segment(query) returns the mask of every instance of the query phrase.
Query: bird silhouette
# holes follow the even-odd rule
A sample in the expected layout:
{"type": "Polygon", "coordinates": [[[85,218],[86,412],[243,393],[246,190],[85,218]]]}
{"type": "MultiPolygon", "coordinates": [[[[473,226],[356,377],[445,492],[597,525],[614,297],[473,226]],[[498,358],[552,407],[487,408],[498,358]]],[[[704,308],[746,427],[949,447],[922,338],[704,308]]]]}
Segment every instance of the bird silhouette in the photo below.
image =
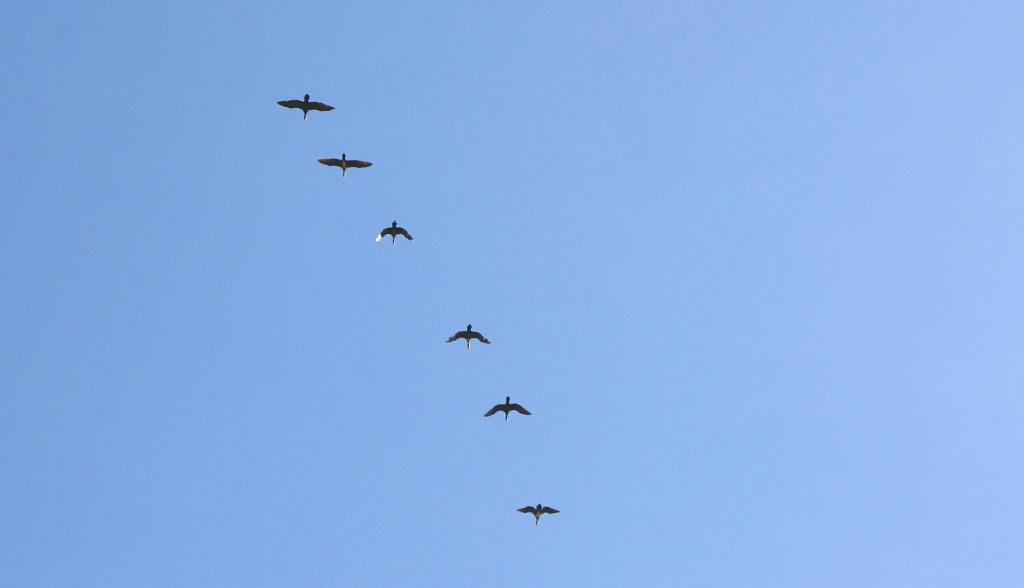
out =
{"type": "Polygon", "coordinates": [[[380,232],[375,240],[379,242],[387,236],[391,236],[393,244],[397,236],[403,236],[408,240],[413,240],[413,238],[404,227],[397,227],[397,221],[393,221],[391,227],[385,228],[380,232]]]}
{"type": "Polygon", "coordinates": [[[540,517],[544,514],[555,514],[561,512],[551,507],[543,506],[539,503],[535,506],[528,506],[517,509],[520,512],[533,514],[535,517],[535,525],[539,524],[540,517]]]}
{"type": "Polygon", "coordinates": [[[320,102],[310,101],[310,97],[309,94],[305,94],[303,100],[288,100],[278,101],[278,104],[289,109],[297,108],[303,110],[303,118],[305,120],[310,110],[313,110],[325,112],[333,110],[334,107],[320,102]]]}
{"type": "Polygon", "coordinates": [[[345,177],[347,168],[364,168],[372,166],[372,163],[359,160],[348,160],[345,153],[343,153],[341,159],[329,158],[318,159],[319,163],[329,166],[340,167],[342,171],[342,176],[345,177]]]}
{"type": "Polygon", "coordinates": [[[505,419],[507,422],[508,416],[510,411],[514,411],[524,415],[531,415],[531,413],[519,404],[515,403],[510,403],[510,397],[506,396],[505,404],[498,404],[491,408],[488,412],[483,415],[485,417],[489,417],[500,411],[505,412],[505,419]]]}
{"type": "Polygon", "coordinates": [[[468,323],[466,330],[457,332],[446,341],[448,343],[461,339],[466,339],[467,349],[469,349],[471,345],[471,340],[476,339],[485,344],[492,344],[489,340],[480,333],[472,330],[472,325],[468,323]]]}

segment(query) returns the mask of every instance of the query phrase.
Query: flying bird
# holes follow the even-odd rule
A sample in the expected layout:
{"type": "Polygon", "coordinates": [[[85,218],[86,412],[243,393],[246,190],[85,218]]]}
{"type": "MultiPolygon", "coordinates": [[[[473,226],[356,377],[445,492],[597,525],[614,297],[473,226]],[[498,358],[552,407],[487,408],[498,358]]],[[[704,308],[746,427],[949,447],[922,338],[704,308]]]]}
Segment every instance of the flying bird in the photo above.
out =
{"type": "Polygon", "coordinates": [[[318,162],[324,165],[339,167],[341,168],[343,177],[346,175],[346,170],[349,168],[364,168],[372,166],[373,163],[359,160],[348,160],[345,153],[343,153],[341,159],[331,158],[318,159],[318,162]]]}
{"type": "Polygon", "coordinates": [[[535,525],[539,524],[540,517],[544,514],[555,514],[561,512],[551,507],[543,506],[539,503],[535,506],[528,506],[517,509],[520,512],[533,514],[535,517],[535,525]]]}
{"type": "Polygon", "coordinates": [[[297,108],[302,110],[304,115],[303,118],[305,120],[310,110],[313,110],[325,112],[333,110],[334,107],[320,102],[310,101],[310,97],[307,93],[302,100],[288,100],[278,101],[278,104],[287,108],[297,108]]]}
{"type": "Polygon", "coordinates": [[[489,417],[500,411],[505,413],[506,422],[510,411],[514,411],[524,415],[531,415],[531,413],[519,404],[515,403],[510,403],[510,397],[506,396],[505,404],[498,404],[491,408],[488,412],[483,415],[485,417],[489,417]]]}
{"type": "Polygon", "coordinates": [[[408,240],[413,240],[413,238],[404,227],[397,227],[397,221],[393,221],[391,227],[385,228],[380,232],[375,240],[379,242],[387,236],[391,236],[393,244],[397,236],[403,236],[408,240]]]}
{"type": "Polygon", "coordinates": [[[446,341],[448,343],[455,341],[458,339],[466,339],[467,349],[469,349],[471,345],[471,340],[476,339],[485,344],[492,344],[489,340],[480,333],[472,330],[472,325],[468,323],[466,330],[457,332],[446,341]]]}

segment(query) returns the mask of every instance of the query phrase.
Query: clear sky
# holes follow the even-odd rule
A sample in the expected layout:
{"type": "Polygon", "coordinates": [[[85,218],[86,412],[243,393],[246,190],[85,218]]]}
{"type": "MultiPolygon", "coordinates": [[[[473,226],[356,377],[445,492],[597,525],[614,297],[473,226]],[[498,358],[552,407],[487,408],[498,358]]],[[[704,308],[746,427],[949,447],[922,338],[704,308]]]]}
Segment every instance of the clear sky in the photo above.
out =
{"type": "Polygon", "coordinates": [[[1024,231],[1024,6],[1019,2],[473,2],[0,3],[0,268],[0,585],[24,587],[623,586],[1024,586],[1024,231]],[[274,104],[306,93],[338,108],[308,118],[274,104]],[[375,163],[346,177],[315,162],[343,153],[375,163]],[[494,342],[471,349],[443,341],[469,321],[494,342]],[[534,416],[481,417],[508,394],[534,416]],[[395,219],[416,240],[374,243],[374,234],[395,219]],[[538,501],[562,510],[539,524],[514,509],[538,501]]]}

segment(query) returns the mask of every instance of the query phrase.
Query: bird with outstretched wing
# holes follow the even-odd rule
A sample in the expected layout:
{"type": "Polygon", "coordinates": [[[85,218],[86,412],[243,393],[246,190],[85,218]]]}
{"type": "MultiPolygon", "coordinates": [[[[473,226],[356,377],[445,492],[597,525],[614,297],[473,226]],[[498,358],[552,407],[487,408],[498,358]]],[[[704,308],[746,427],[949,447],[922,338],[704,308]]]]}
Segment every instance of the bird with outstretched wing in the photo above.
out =
{"type": "Polygon", "coordinates": [[[324,158],[318,159],[318,162],[326,166],[341,167],[343,178],[346,174],[347,169],[352,168],[365,168],[374,165],[370,162],[358,160],[351,160],[347,159],[347,155],[343,152],[341,159],[333,158],[324,158]]]}
{"type": "Polygon", "coordinates": [[[460,331],[447,339],[447,343],[453,342],[459,339],[466,339],[467,349],[470,348],[472,340],[477,340],[485,344],[492,344],[489,340],[480,333],[472,330],[472,326],[470,323],[464,331],[460,331]]]}
{"type": "Polygon", "coordinates": [[[291,100],[284,100],[276,102],[281,106],[291,109],[302,109],[304,121],[310,110],[325,112],[333,110],[334,107],[324,103],[314,101],[310,101],[310,97],[307,93],[302,100],[295,99],[291,100]]]}
{"type": "Polygon", "coordinates": [[[538,503],[536,507],[532,506],[528,506],[517,509],[519,512],[533,514],[535,517],[535,525],[539,524],[540,517],[544,514],[555,514],[561,512],[558,510],[550,507],[544,506],[538,503]]]}
{"type": "Polygon", "coordinates": [[[409,240],[413,240],[413,238],[405,228],[397,226],[397,221],[393,221],[391,227],[384,228],[380,232],[375,240],[379,242],[387,236],[392,237],[392,242],[394,243],[397,236],[402,236],[409,240]]]}
{"type": "Polygon", "coordinates": [[[497,404],[482,416],[489,417],[500,411],[505,413],[505,419],[507,422],[508,418],[509,412],[512,411],[525,415],[530,415],[533,414],[519,404],[515,403],[510,403],[510,397],[507,396],[504,404],[497,404]]]}

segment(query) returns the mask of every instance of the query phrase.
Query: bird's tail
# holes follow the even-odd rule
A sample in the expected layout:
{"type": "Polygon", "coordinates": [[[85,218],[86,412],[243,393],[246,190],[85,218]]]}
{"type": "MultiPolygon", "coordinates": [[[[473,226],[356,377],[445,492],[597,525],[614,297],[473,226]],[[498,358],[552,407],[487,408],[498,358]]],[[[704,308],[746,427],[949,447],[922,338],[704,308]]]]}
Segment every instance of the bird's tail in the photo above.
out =
{"type": "Polygon", "coordinates": [[[303,109],[304,116],[304,120],[306,120],[308,115],[308,110],[303,109]]]}

